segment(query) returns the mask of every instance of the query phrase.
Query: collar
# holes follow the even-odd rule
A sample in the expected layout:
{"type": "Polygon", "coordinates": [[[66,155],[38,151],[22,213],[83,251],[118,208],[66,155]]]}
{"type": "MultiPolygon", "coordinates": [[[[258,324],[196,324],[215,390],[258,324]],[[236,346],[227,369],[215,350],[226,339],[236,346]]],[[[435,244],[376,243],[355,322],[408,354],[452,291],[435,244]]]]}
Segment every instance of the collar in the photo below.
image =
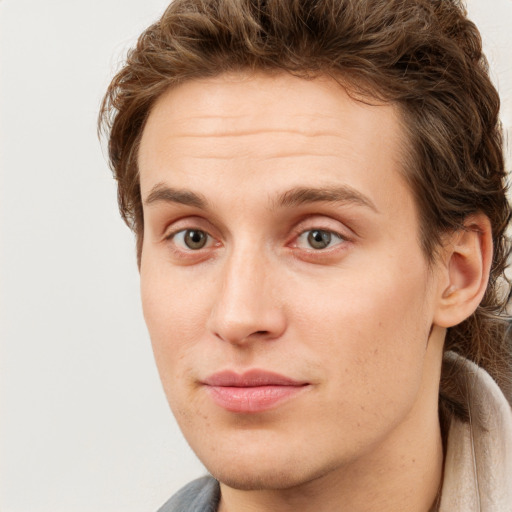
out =
{"type": "Polygon", "coordinates": [[[465,423],[455,418],[452,419],[448,434],[440,512],[510,512],[512,508],[512,409],[500,388],[487,372],[470,361],[452,352],[445,354],[444,363],[456,380],[456,385],[467,399],[470,421],[465,423]]]}

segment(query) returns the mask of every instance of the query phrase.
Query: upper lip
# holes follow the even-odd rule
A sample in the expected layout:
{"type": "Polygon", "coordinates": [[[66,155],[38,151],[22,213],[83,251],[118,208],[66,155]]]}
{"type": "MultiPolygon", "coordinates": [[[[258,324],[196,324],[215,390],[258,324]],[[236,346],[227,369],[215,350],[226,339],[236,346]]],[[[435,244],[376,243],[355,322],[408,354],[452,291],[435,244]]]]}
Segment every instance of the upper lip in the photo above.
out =
{"type": "Polygon", "coordinates": [[[210,386],[231,387],[240,387],[277,386],[301,386],[307,384],[307,382],[295,380],[277,373],[264,370],[254,369],[240,374],[234,371],[228,370],[218,372],[211,375],[204,380],[203,383],[210,386]]]}

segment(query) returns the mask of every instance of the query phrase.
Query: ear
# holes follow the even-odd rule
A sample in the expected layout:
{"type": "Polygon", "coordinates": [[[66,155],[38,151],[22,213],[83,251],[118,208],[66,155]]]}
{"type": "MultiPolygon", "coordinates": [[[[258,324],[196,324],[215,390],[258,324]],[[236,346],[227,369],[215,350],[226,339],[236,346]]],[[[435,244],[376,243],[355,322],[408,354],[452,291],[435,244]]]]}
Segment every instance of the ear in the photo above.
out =
{"type": "Polygon", "coordinates": [[[447,328],[459,324],[471,315],[481,302],[487,287],[492,259],[493,250],[492,239],[492,231],[489,219],[483,214],[479,213],[467,217],[464,223],[464,228],[450,234],[443,245],[439,281],[438,306],[434,318],[434,324],[447,328]]]}

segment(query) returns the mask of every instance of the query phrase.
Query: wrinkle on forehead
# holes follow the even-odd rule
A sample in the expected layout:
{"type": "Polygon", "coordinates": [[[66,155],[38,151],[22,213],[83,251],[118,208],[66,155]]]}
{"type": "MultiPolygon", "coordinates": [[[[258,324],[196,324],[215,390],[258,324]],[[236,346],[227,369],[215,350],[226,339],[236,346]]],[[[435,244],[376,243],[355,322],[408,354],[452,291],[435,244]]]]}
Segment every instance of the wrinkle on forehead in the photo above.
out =
{"type": "Polygon", "coordinates": [[[212,78],[198,79],[186,82],[170,89],[159,98],[152,110],[150,118],[171,114],[171,110],[158,108],[160,104],[172,105],[172,126],[169,127],[175,136],[213,137],[255,135],[262,133],[274,133],[287,132],[310,137],[336,135],[340,134],[340,120],[347,113],[342,102],[337,102],[337,108],[333,109],[333,99],[342,95],[359,106],[361,123],[367,122],[377,110],[397,110],[392,104],[369,104],[353,98],[340,83],[327,76],[321,76],[311,80],[306,80],[284,73],[273,75],[260,72],[223,75],[212,78]],[[319,85],[328,94],[315,96],[315,101],[304,101],[304,97],[314,89],[318,90],[319,85]],[[254,109],[254,104],[247,100],[257,98],[258,109],[254,109]],[[186,101],[172,101],[173,96],[182,98],[186,101]],[[298,105],[297,112],[289,106],[298,105]],[[193,103],[186,100],[193,97],[193,103]],[[276,109],[276,99],[280,100],[276,109]]]}
{"type": "MultiPolygon", "coordinates": [[[[210,130],[198,131],[199,127],[205,128],[204,118],[196,117],[196,123],[193,131],[176,131],[175,137],[186,138],[192,137],[197,138],[205,137],[206,138],[217,137],[221,138],[226,137],[236,137],[253,136],[271,134],[293,134],[306,137],[336,136],[336,133],[332,131],[322,130],[315,131],[311,130],[305,130],[293,127],[279,129],[270,127],[260,128],[254,128],[248,127],[245,129],[234,129],[233,126],[243,124],[241,119],[233,122],[230,127],[230,129],[218,130],[219,126],[212,126],[210,130]]],[[[210,118],[218,120],[220,118],[210,118]]]]}

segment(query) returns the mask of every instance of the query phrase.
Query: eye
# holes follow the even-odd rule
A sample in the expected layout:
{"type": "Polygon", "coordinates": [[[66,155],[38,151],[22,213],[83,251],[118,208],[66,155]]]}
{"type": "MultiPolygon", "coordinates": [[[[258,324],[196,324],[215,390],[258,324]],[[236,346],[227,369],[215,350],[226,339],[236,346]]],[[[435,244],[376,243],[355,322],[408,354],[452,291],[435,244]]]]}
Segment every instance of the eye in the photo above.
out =
{"type": "Polygon", "coordinates": [[[297,246],[305,248],[317,250],[323,250],[342,243],[345,239],[340,235],[330,231],[318,229],[314,229],[305,231],[298,236],[297,241],[297,246]]]}
{"type": "Polygon", "coordinates": [[[207,245],[212,243],[211,237],[205,232],[201,230],[193,229],[185,229],[187,230],[182,230],[173,234],[171,238],[176,245],[183,249],[195,251],[205,248],[207,245]]]}

